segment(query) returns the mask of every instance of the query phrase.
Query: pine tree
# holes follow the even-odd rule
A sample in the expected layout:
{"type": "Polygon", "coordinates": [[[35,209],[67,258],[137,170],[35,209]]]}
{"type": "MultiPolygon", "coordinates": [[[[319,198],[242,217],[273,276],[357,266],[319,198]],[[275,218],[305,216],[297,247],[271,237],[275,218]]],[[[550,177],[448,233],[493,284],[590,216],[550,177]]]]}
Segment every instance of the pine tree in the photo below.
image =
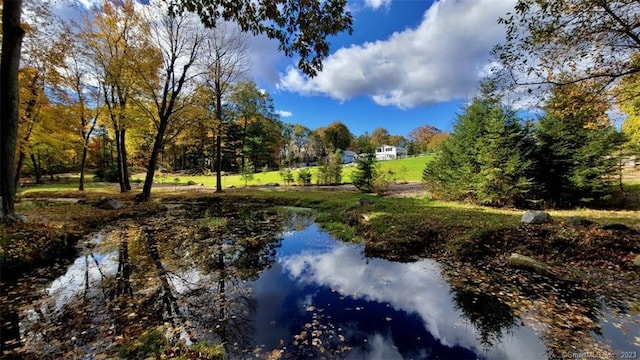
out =
{"type": "Polygon", "coordinates": [[[609,106],[605,99],[594,99],[592,93],[584,90],[578,85],[555,88],[547,105],[545,117],[541,118],[535,131],[537,143],[535,156],[537,164],[535,174],[537,185],[536,191],[541,199],[551,206],[565,207],[578,205],[582,203],[596,201],[605,197],[612,191],[613,174],[616,170],[617,157],[613,156],[623,143],[623,136],[608,124],[607,110],[609,106]]]}
{"type": "Polygon", "coordinates": [[[502,107],[501,98],[493,95],[494,85],[490,82],[482,84],[481,94],[459,115],[450,138],[443,143],[439,154],[434,161],[428,164],[423,173],[423,180],[428,189],[437,197],[453,200],[467,200],[487,205],[502,206],[510,206],[522,203],[528,195],[531,185],[531,181],[528,176],[531,171],[532,162],[527,158],[532,146],[527,132],[514,112],[502,107]]]}
{"type": "Polygon", "coordinates": [[[376,158],[374,153],[368,153],[356,159],[356,170],[352,174],[352,181],[355,187],[359,190],[365,192],[372,192],[373,188],[373,182],[376,176],[376,164],[375,162],[376,158]]]}

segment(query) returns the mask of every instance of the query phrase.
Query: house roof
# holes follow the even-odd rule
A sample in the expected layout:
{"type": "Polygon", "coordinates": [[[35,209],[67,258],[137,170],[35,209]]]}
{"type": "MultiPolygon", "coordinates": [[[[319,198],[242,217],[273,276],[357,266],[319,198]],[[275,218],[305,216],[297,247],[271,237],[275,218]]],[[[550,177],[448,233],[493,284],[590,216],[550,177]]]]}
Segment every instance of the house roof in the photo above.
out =
{"type": "Polygon", "coordinates": [[[397,146],[387,145],[388,144],[383,144],[379,146],[378,147],[378,148],[391,147],[396,149],[400,149],[406,151],[408,151],[405,148],[397,146]]]}

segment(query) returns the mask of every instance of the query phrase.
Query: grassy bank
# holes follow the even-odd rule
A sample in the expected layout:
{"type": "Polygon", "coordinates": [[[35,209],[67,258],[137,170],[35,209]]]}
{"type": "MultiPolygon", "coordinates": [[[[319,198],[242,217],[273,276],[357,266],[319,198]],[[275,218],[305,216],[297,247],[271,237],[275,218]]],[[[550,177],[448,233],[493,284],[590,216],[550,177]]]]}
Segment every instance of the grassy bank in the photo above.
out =
{"type": "MultiPolygon", "coordinates": [[[[339,238],[348,241],[365,241],[370,255],[405,260],[431,256],[435,254],[452,256],[469,255],[469,250],[480,239],[492,238],[506,231],[531,231],[520,226],[519,221],[523,211],[483,207],[460,203],[435,201],[424,198],[386,198],[340,190],[310,190],[299,188],[275,188],[271,190],[229,190],[222,194],[189,191],[177,186],[154,190],[154,204],[160,204],[165,201],[187,200],[197,198],[222,198],[233,202],[256,201],[268,204],[310,207],[317,211],[316,221],[339,238]]],[[[46,188],[40,193],[33,188],[23,197],[69,197],[86,198],[89,202],[106,195],[117,198],[130,205],[121,210],[111,212],[80,204],[59,204],[44,202],[19,204],[18,211],[27,215],[29,222],[15,229],[1,228],[1,236],[3,267],[22,251],[20,247],[7,251],[15,239],[34,238],[21,233],[23,226],[34,231],[41,228],[42,239],[71,237],[75,238],[101,225],[122,217],[143,216],[150,208],[146,205],[134,205],[132,200],[137,191],[120,195],[115,187],[106,186],[81,192],[62,188],[46,188]]],[[[601,225],[619,223],[634,226],[639,226],[640,211],[615,211],[578,209],[574,210],[549,211],[558,226],[562,226],[564,220],[576,216],[585,217],[601,225]]],[[[37,262],[42,257],[27,255],[28,263],[37,262]]],[[[579,228],[572,236],[586,236],[579,228]]],[[[29,245],[28,248],[39,249],[42,245],[29,245]]]]}

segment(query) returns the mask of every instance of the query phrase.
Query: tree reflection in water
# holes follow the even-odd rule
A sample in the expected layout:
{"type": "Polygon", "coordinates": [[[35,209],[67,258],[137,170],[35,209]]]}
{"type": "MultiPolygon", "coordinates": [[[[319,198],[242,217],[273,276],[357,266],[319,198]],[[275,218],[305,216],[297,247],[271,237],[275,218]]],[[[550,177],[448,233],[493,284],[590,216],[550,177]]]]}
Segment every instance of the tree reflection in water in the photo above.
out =
{"type": "Polygon", "coordinates": [[[229,355],[252,350],[250,335],[253,331],[250,315],[255,307],[250,281],[257,279],[263,270],[270,267],[275,261],[275,249],[280,246],[281,234],[286,221],[274,210],[266,210],[261,207],[225,203],[186,206],[180,211],[150,218],[122,223],[119,229],[110,230],[93,252],[80,257],[44,291],[38,291],[3,305],[2,320],[9,325],[2,328],[3,358],[12,356],[6,351],[12,346],[17,348],[14,354],[20,358],[67,358],[102,353],[115,355],[119,345],[147,331],[160,327],[171,340],[181,339],[187,342],[204,341],[224,344],[229,355]]]}
{"type": "Polygon", "coordinates": [[[453,299],[455,303],[455,308],[461,311],[464,315],[474,326],[479,331],[478,340],[486,351],[492,348],[495,344],[500,343],[502,338],[506,332],[515,327],[518,323],[518,318],[515,317],[510,307],[502,302],[497,297],[487,294],[476,292],[454,287],[452,290],[453,299]]]}
{"type": "Polygon", "coordinates": [[[284,222],[275,212],[258,209],[254,207],[227,207],[205,208],[198,206],[186,208],[185,218],[190,221],[174,220],[169,234],[161,227],[153,226],[144,229],[149,257],[154,266],[160,289],[160,298],[163,305],[163,318],[172,320],[175,335],[189,341],[207,341],[211,343],[223,343],[228,354],[240,354],[251,349],[251,335],[254,331],[250,316],[255,307],[250,281],[257,279],[260,273],[271,266],[275,260],[275,250],[280,244],[280,237],[284,222]]]}

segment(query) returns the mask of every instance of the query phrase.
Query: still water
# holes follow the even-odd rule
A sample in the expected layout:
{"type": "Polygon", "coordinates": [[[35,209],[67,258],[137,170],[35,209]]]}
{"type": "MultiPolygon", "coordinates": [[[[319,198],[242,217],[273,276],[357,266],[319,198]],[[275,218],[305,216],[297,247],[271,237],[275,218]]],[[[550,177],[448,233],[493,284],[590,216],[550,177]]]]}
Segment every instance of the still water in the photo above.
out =
{"type": "MultiPolygon", "coordinates": [[[[403,263],[365,257],[362,246],[337,241],[313,223],[309,216],[291,210],[238,207],[216,210],[196,206],[175,208],[171,214],[144,222],[130,222],[96,232],[82,243],[83,253],[60,276],[38,288],[32,284],[28,295],[13,290],[13,296],[2,300],[13,302],[11,309],[19,320],[20,339],[9,343],[20,356],[36,358],[94,358],[118,356],[118,346],[148,329],[158,328],[172,341],[223,343],[230,358],[427,359],[543,359],[549,354],[540,333],[526,325],[496,298],[451,287],[443,276],[443,268],[434,260],[403,263]]],[[[639,330],[637,317],[625,325],[626,335],[605,321],[603,339],[625,350],[639,330]]]]}

